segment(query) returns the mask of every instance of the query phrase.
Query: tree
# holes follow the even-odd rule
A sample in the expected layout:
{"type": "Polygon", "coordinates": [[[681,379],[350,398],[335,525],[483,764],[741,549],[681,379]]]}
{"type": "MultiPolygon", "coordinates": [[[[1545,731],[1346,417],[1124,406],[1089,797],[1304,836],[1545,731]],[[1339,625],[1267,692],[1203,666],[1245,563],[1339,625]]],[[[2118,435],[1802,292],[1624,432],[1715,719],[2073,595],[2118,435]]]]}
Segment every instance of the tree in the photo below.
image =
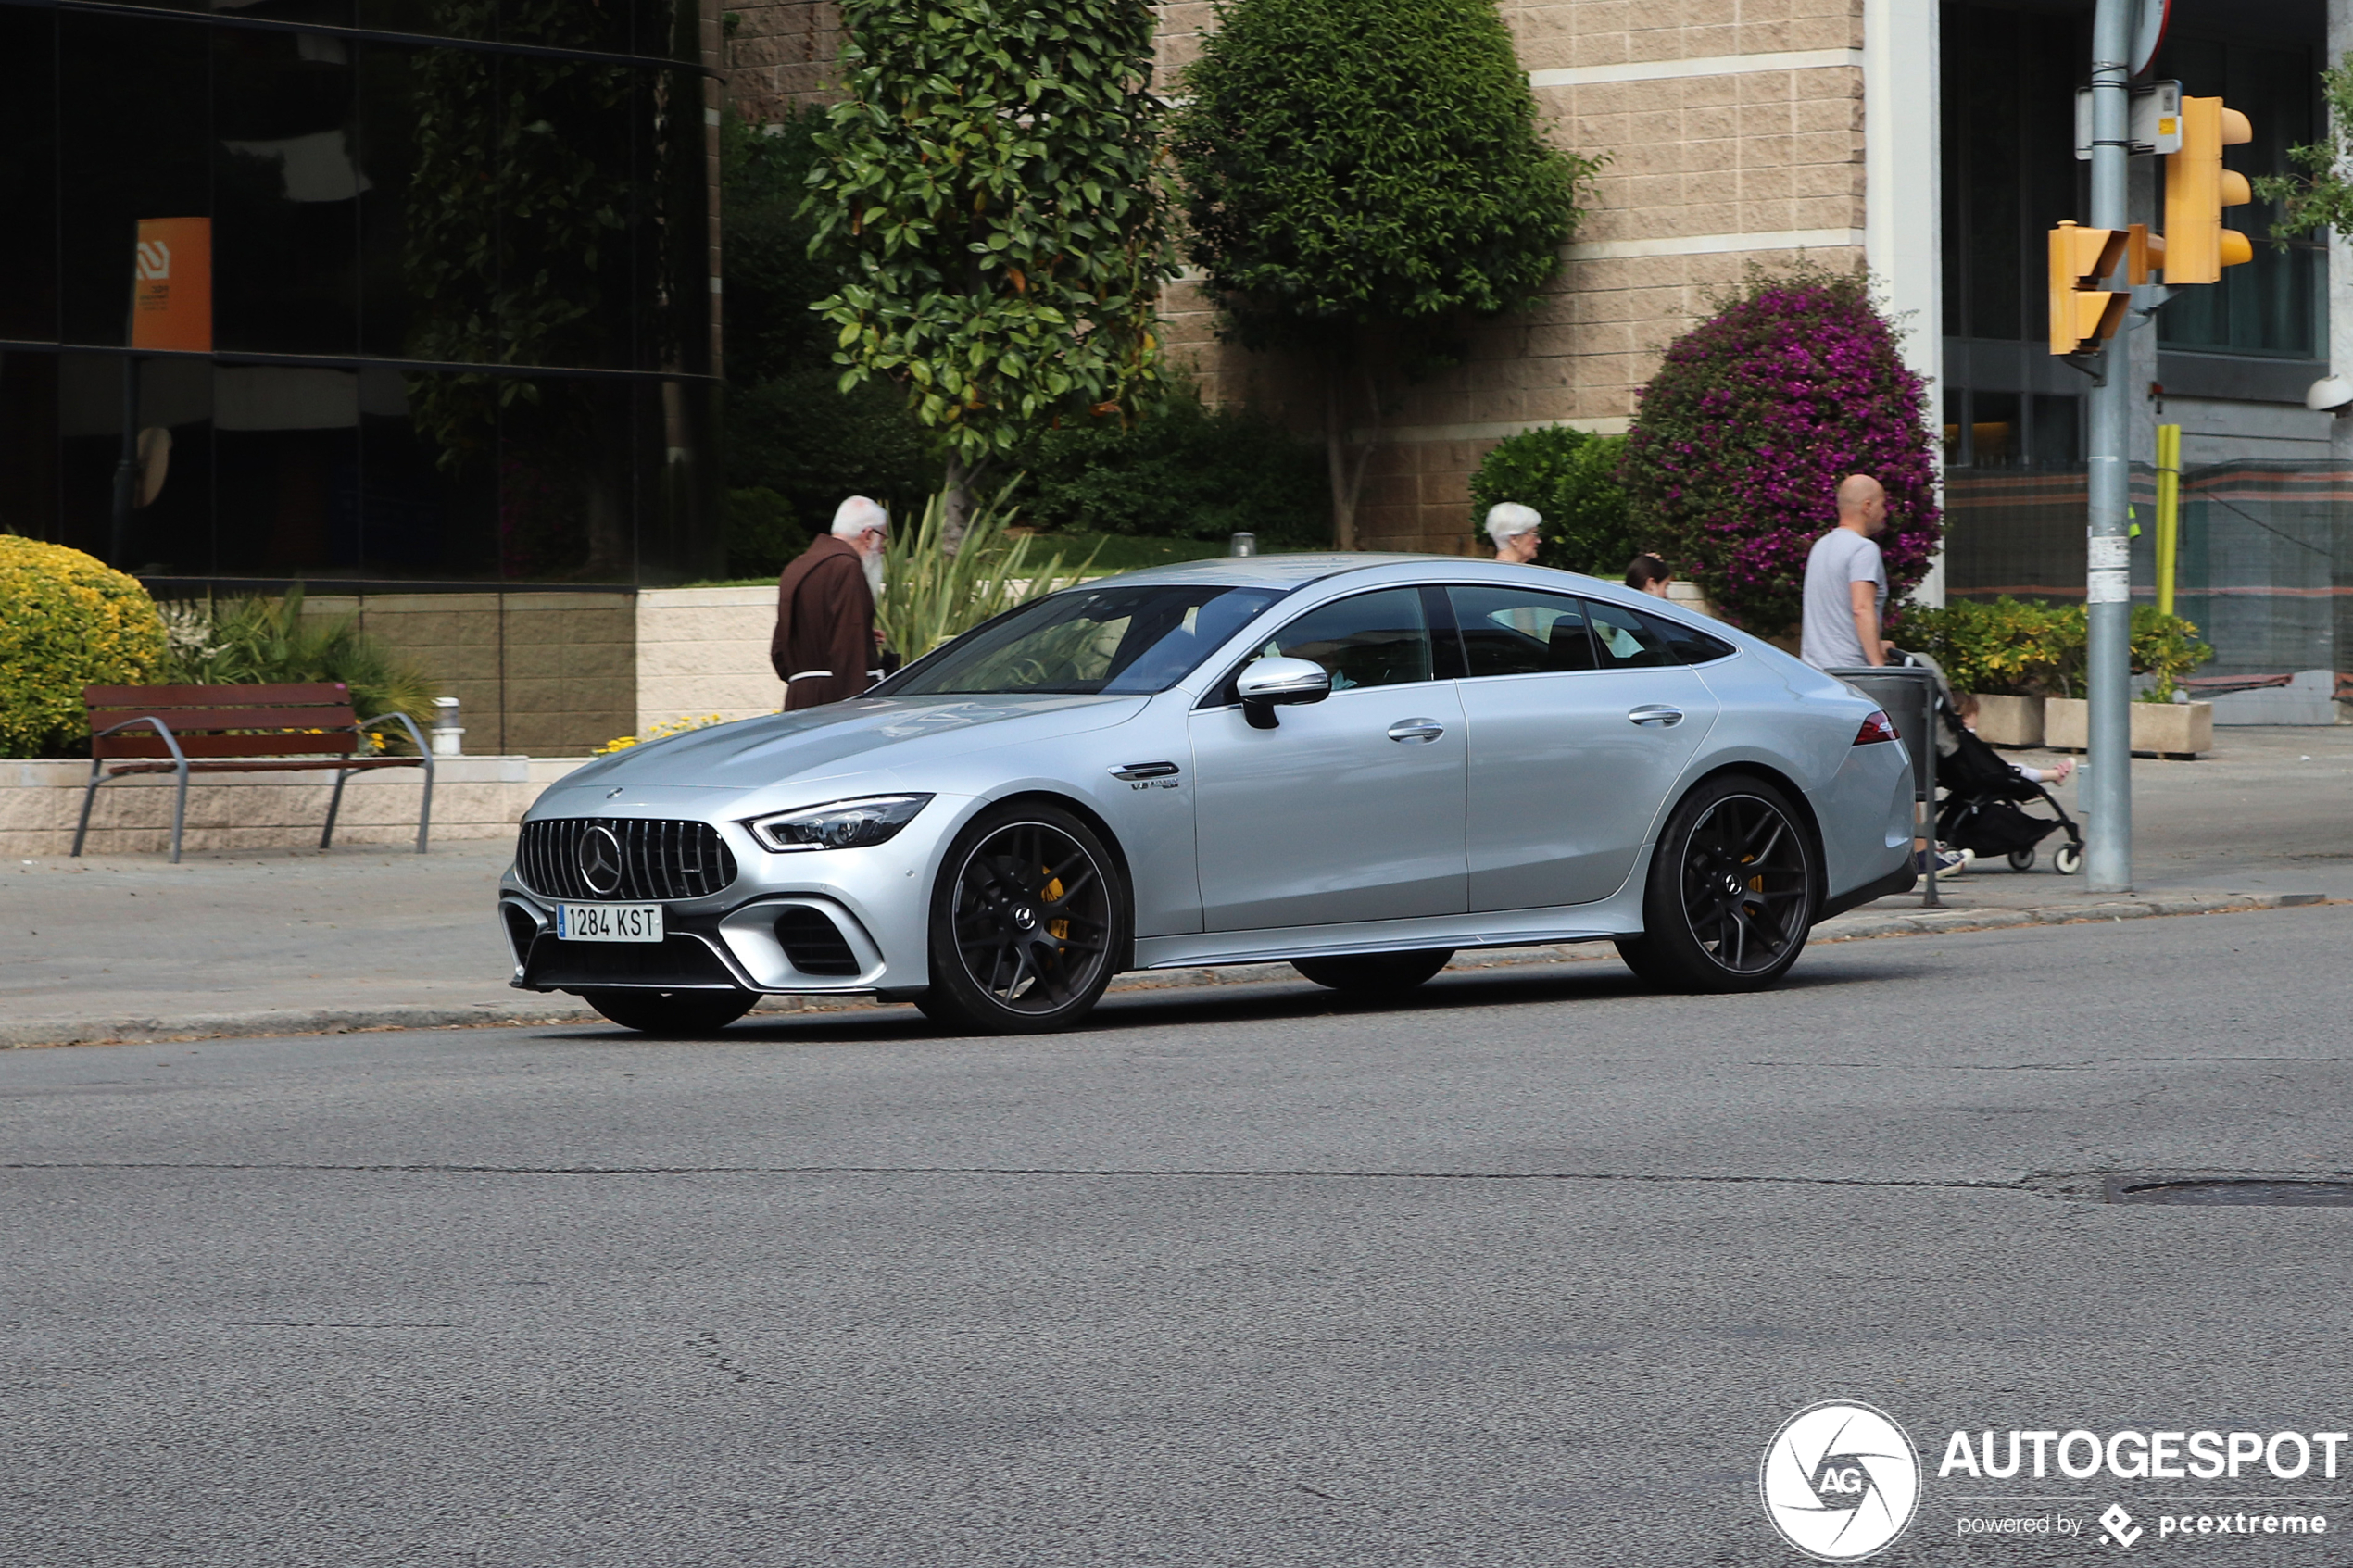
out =
{"type": "Polygon", "coordinates": [[[1129,408],[1155,380],[1161,350],[1153,330],[1160,286],[1175,270],[1167,221],[1173,193],[1159,144],[1160,103],[1151,92],[1153,16],[1146,0],[1063,0],[1051,7],[988,0],[844,0],[846,98],[831,109],[810,181],[815,254],[829,254],[849,280],[817,307],[836,330],[843,389],[879,375],[902,384],[919,419],[939,433],[947,455],[948,540],[960,539],[982,469],[1061,416],[1129,408]]]}
{"type": "Polygon", "coordinates": [[[2261,201],[2277,204],[2281,214],[2271,229],[2272,241],[2284,246],[2287,241],[2326,228],[2353,234],[2353,52],[2320,73],[2328,126],[2323,141],[2288,149],[2289,159],[2305,172],[2295,175],[2260,175],[2252,182],[2254,195],[2261,201]]]}
{"type": "Polygon", "coordinates": [[[1849,473],[1870,473],[1887,492],[1887,527],[1880,538],[1892,596],[1899,598],[1924,576],[1941,538],[1935,435],[1928,421],[1925,385],[1902,363],[1893,329],[1874,306],[1865,278],[1810,269],[1778,276],[1758,272],[1718,303],[1718,312],[1671,344],[1655,378],[1642,390],[1621,470],[1637,518],[1672,568],[1703,586],[1729,619],[1760,634],[1776,635],[1799,622],[1806,560],[1813,542],[1836,522],[1834,490],[1849,473]]]}
{"type": "Polygon", "coordinates": [[[1504,439],[1487,454],[1470,482],[1474,537],[1482,548],[1488,543],[1483,525],[1487,509],[1503,501],[1532,506],[1545,519],[1537,564],[1616,579],[1645,546],[1617,474],[1625,443],[1623,437],[1595,434],[1561,426],[1530,429],[1504,439]]]}
{"type": "Polygon", "coordinates": [[[1326,380],[1326,445],[1336,542],[1353,548],[1355,503],[1369,446],[1349,472],[1343,428],[1343,388],[1361,360],[1360,335],[1382,326],[1407,330],[1406,358],[1428,360],[1448,324],[1460,316],[1491,316],[1523,307],[1556,272],[1596,161],[1549,146],[1536,126],[1534,99],[1493,0],[1217,0],[1217,27],[1184,77],[1185,105],[1174,115],[1173,144],[1188,189],[1192,256],[1225,301],[1231,332],[1247,345],[1296,344],[1321,359],[1326,380]]]}

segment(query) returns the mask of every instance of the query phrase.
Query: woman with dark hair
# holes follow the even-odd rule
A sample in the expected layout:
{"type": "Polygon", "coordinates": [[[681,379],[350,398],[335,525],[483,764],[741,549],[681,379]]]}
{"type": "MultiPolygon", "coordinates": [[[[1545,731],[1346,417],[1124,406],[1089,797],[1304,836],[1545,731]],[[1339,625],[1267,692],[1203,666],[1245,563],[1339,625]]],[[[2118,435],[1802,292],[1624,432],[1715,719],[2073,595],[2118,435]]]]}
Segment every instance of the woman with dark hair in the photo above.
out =
{"type": "Polygon", "coordinates": [[[1673,580],[1671,571],[1660,558],[1654,555],[1646,553],[1636,557],[1629,566],[1624,580],[1625,585],[1661,597],[1667,597],[1667,584],[1673,580]]]}

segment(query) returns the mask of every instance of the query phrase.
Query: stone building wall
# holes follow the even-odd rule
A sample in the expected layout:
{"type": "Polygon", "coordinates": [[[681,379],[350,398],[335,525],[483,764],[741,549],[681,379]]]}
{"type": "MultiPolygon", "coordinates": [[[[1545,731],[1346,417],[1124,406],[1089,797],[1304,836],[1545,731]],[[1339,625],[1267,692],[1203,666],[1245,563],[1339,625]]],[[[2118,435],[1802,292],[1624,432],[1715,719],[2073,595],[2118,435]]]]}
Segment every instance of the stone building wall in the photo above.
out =
{"type": "MultiPolygon", "coordinates": [[[[1360,440],[1380,427],[1358,512],[1359,543],[1369,548],[1472,549],[1467,478],[1496,439],[1536,424],[1565,423],[1605,433],[1623,431],[1665,345],[1704,314],[1708,293],[1738,280],[1748,261],[1786,262],[1799,255],[1844,270],[1861,265],[1864,246],[1863,0],[1504,0],[1502,9],[1557,145],[1606,160],[1563,270],[1530,311],[1473,327],[1465,364],[1416,386],[1390,378],[1346,387],[1348,424],[1360,440]]],[[[1218,343],[1214,307],[1192,281],[1179,280],[1166,296],[1167,338],[1190,363],[1211,402],[1248,401],[1302,432],[1321,430],[1326,392],[1318,368],[1218,343]]],[[[744,6],[730,51],[736,99],[751,114],[795,97],[815,96],[839,40],[837,7],[800,0],[744,6]]],[[[1160,7],[1163,81],[1195,56],[1213,10],[1203,0],[1174,0],[1160,7]]]]}

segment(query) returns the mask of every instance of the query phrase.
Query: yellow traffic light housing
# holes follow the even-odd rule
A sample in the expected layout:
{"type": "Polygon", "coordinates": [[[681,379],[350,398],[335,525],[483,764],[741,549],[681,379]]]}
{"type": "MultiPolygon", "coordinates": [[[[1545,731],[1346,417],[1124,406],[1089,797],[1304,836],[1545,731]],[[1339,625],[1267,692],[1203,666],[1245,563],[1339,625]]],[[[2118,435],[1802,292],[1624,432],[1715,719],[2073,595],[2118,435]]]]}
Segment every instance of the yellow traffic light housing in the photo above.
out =
{"type": "Polygon", "coordinates": [[[2050,354],[2065,355],[2095,350],[2120,324],[2130,297],[2102,286],[2125,258],[2130,236],[2127,231],[2082,228],[2069,220],[2049,231],[2049,311],[2050,354]]]}
{"type": "Polygon", "coordinates": [[[2185,97],[2182,101],[2182,146],[2166,158],[2164,276],[2168,285],[2219,282],[2223,267],[2251,262],[2254,253],[2249,236],[2223,226],[2221,208],[2249,203],[2252,193],[2246,176],[2222,167],[2222,147],[2251,142],[2251,126],[2246,115],[2224,106],[2223,99],[2185,97]]]}

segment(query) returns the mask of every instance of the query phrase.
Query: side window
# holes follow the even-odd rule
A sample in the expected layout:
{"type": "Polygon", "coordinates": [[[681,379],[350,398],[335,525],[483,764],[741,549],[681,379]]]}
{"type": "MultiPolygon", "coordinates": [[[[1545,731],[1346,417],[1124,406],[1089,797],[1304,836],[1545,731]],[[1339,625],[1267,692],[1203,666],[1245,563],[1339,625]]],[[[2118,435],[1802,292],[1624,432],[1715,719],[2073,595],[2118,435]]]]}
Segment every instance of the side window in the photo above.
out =
{"type": "Polygon", "coordinates": [[[1465,651],[1470,678],[1586,671],[1597,668],[1595,652],[1588,632],[1585,603],[1574,597],[1512,587],[1454,585],[1447,590],[1465,651]]]}
{"type": "Polygon", "coordinates": [[[1642,614],[1641,620],[1664,640],[1681,663],[1694,665],[1706,663],[1730,656],[1736,651],[1731,645],[1708,633],[1660,617],[1642,614]]]}
{"type": "Polygon", "coordinates": [[[1679,665],[1680,661],[1659,629],[1659,622],[1636,611],[1604,602],[1588,600],[1586,608],[1600,664],[1603,669],[1652,668],[1679,665]]]}
{"type": "Polygon", "coordinates": [[[1433,679],[1431,636],[1418,591],[1408,586],[1362,594],[1313,609],[1277,633],[1259,650],[1261,657],[1287,657],[1313,660],[1330,672],[1333,691],[1424,682],[1433,679]]]}

